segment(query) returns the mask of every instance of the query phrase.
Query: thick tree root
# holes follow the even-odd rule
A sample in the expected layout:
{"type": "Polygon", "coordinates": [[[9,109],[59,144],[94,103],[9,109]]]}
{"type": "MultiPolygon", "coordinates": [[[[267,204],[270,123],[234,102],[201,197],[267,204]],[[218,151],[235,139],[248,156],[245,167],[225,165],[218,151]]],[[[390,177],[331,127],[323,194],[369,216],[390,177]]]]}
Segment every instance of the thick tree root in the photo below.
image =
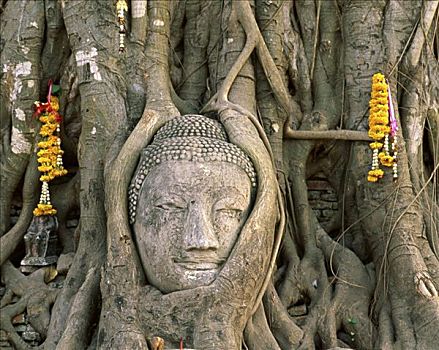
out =
{"type": "Polygon", "coordinates": [[[22,298],[16,303],[2,308],[0,314],[0,328],[6,332],[8,339],[14,346],[18,350],[30,350],[30,346],[24,342],[15,330],[12,324],[11,319],[17,315],[25,311],[27,303],[26,298],[22,298]]]}
{"type": "Polygon", "coordinates": [[[37,163],[36,154],[33,154],[29,163],[24,180],[22,208],[18,221],[4,236],[0,237],[0,266],[7,260],[24,236],[32,219],[33,214],[33,210],[36,206],[38,201],[38,195],[39,173],[36,165],[37,163]]]}
{"type": "Polygon", "coordinates": [[[272,283],[269,283],[268,287],[264,296],[264,303],[265,311],[270,328],[280,347],[285,350],[290,349],[297,348],[303,336],[303,332],[294,322],[290,317],[286,309],[282,303],[272,283]]]}
{"type": "Polygon", "coordinates": [[[279,350],[283,349],[278,344],[272,333],[268,324],[263,305],[261,303],[259,307],[248,322],[244,331],[245,344],[246,344],[249,350],[267,349],[268,350],[279,350]]]}
{"type": "Polygon", "coordinates": [[[6,262],[1,268],[2,278],[6,286],[21,298],[19,302],[24,301],[24,305],[23,310],[14,315],[9,316],[14,316],[26,309],[28,319],[33,328],[45,338],[50,320],[50,310],[58,294],[59,290],[54,289],[47,286],[44,281],[47,272],[45,268],[37,270],[29,276],[25,276],[14,267],[10,262],[6,262]]]}
{"type": "MultiPolygon", "coordinates": [[[[39,100],[40,94],[39,88],[41,76],[39,71],[40,65],[40,57],[44,40],[45,16],[43,2],[24,2],[18,5],[10,3],[2,16],[2,32],[1,57],[2,66],[1,83],[1,101],[2,105],[0,118],[2,130],[1,151],[1,168],[0,177],[1,181],[0,196],[0,237],[9,229],[10,217],[10,207],[13,194],[29,164],[29,159],[33,151],[36,124],[32,116],[32,105],[35,100],[39,100]]],[[[2,262],[10,255],[1,254],[2,262]]]]}
{"type": "Polygon", "coordinates": [[[57,349],[85,349],[87,346],[87,341],[90,337],[91,333],[90,325],[92,324],[92,320],[96,318],[97,306],[97,302],[99,291],[99,285],[100,275],[96,268],[91,268],[87,274],[84,282],[76,295],[71,307],[67,323],[66,328],[57,346],[57,349]]]}
{"type": "Polygon", "coordinates": [[[352,341],[358,349],[365,350],[372,349],[376,331],[369,318],[369,305],[371,300],[375,285],[366,268],[354,253],[334,241],[321,229],[318,232],[318,241],[328,263],[335,278],[335,292],[328,309],[326,327],[333,330],[329,335],[329,339],[331,339],[330,346],[335,346],[336,332],[336,327],[342,326],[344,331],[350,335],[352,341]]]}

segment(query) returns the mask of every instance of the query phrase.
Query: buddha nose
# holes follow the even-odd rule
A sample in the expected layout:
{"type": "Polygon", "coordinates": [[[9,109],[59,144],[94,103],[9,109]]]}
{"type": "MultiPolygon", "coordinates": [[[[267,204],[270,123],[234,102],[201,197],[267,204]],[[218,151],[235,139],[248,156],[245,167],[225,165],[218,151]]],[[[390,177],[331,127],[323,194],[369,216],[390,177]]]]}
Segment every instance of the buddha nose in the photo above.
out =
{"type": "Polygon", "coordinates": [[[212,218],[208,214],[208,210],[194,203],[190,203],[189,210],[184,232],[183,242],[186,250],[217,250],[220,246],[213,227],[212,218]]]}

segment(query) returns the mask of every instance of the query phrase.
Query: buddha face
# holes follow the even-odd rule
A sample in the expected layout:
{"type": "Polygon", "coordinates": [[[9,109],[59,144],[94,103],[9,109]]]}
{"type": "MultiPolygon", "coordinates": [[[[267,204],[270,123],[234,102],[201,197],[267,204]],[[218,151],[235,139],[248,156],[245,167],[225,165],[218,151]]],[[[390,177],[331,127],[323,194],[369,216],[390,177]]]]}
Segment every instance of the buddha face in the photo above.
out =
{"type": "Polygon", "coordinates": [[[215,279],[229,255],[248,215],[251,201],[251,182],[245,171],[235,164],[224,162],[198,162],[197,161],[166,161],[151,169],[144,182],[139,195],[136,217],[133,229],[142,264],[149,283],[165,293],[208,285],[215,279]]]}

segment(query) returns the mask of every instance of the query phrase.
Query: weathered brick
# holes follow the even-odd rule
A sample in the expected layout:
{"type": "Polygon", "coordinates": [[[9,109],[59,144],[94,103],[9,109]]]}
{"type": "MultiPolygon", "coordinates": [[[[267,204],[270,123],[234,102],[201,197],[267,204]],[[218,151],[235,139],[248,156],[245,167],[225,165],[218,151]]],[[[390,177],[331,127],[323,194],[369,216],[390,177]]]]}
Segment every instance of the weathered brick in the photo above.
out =
{"type": "Polygon", "coordinates": [[[324,209],[326,210],[322,210],[322,214],[324,218],[325,217],[328,218],[333,216],[336,213],[331,209],[324,209]]]}
{"type": "Polygon", "coordinates": [[[310,201],[310,205],[313,209],[317,209],[321,210],[326,209],[332,209],[332,204],[324,201],[310,201]]]}
{"type": "Polygon", "coordinates": [[[320,199],[321,193],[321,191],[310,190],[309,192],[308,190],[308,199],[311,200],[316,200],[320,199]]]}
{"type": "Polygon", "coordinates": [[[25,314],[23,313],[20,314],[15,316],[12,320],[12,324],[24,324],[26,323],[25,314]]]}
{"type": "Polygon", "coordinates": [[[309,190],[332,190],[332,188],[328,181],[321,180],[311,180],[307,181],[307,186],[309,190]]]}
{"type": "Polygon", "coordinates": [[[323,193],[320,198],[325,201],[327,201],[334,202],[338,200],[336,195],[335,192],[325,192],[327,193],[323,193]]]}

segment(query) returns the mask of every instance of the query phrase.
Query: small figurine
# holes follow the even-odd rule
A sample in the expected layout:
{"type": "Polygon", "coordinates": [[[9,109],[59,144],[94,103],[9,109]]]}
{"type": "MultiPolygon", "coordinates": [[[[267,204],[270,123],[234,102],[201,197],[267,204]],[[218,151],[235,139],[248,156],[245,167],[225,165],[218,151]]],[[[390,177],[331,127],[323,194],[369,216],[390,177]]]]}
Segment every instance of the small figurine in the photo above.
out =
{"type": "Polygon", "coordinates": [[[39,216],[34,216],[32,221],[24,238],[25,243],[26,255],[22,261],[20,270],[24,273],[30,273],[41,267],[50,265],[56,263],[57,259],[58,241],[57,233],[58,227],[58,222],[56,216],[50,215],[43,215],[39,216]]]}

